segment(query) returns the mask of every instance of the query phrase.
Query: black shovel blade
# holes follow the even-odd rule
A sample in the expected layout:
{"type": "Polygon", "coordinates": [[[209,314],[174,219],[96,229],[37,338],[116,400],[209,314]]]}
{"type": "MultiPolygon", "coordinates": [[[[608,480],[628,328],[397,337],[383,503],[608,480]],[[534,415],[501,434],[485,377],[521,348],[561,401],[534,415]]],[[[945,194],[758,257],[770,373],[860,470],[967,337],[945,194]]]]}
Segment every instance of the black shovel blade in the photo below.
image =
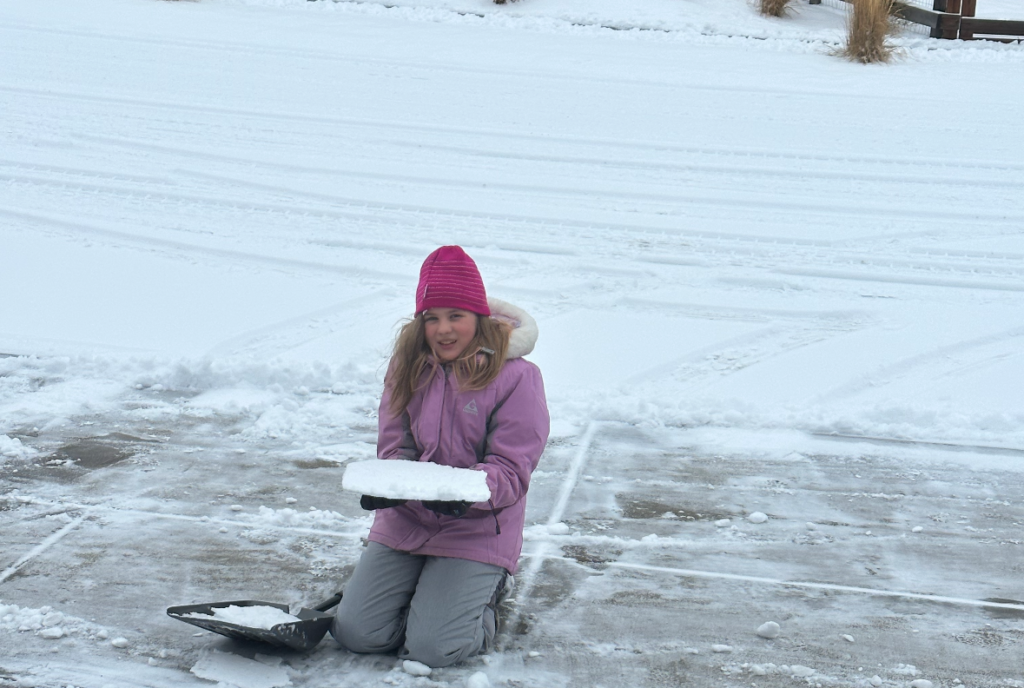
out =
{"type": "Polygon", "coordinates": [[[324,611],[337,604],[342,595],[338,594],[313,609],[302,608],[296,615],[297,621],[278,624],[269,629],[242,626],[217,619],[214,615],[216,609],[232,606],[267,606],[276,608],[288,613],[290,607],[282,604],[262,601],[246,600],[168,607],[167,614],[171,617],[236,640],[261,642],[275,646],[300,651],[308,651],[317,645],[327,633],[334,618],[334,614],[328,614],[324,611]]]}

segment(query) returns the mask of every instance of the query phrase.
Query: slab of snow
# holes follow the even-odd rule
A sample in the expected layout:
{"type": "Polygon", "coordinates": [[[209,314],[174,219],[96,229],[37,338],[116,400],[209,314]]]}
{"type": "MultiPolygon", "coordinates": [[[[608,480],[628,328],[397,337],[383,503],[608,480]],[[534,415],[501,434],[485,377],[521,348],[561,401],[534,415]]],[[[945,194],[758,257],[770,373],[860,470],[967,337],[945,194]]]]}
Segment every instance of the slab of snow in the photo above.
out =
{"type": "Polygon", "coordinates": [[[486,474],[481,471],[445,466],[433,463],[401,460],[371,460],[349,463],[346,467],[342,482],[343,489],[351,492],[395,499],[485,502],[491,497],[486,481],[486,474]]]}

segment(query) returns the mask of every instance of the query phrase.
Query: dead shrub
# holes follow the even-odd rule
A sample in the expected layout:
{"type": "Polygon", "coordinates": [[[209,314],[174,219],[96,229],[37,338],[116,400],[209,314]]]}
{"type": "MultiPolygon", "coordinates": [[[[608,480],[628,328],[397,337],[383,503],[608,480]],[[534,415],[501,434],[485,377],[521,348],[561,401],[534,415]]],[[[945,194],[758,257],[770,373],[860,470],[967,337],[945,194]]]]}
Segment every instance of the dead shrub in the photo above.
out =
{"type": "Polygon", "coordinates": [[[790,5],[793,0],[759,0],[759,13],[765,16],[776,17],[782,17],[788,14],[790,5]]]}
{"type": "Polygon", "coordinates": [[[848,31],[847,44],[838,53],[852,61],[867,63],[889,62],[893,56],[893,48],[887,40],[895,27],[891,13],[895,0],[853,0],[853,7],[848,19],[848,31]]]}

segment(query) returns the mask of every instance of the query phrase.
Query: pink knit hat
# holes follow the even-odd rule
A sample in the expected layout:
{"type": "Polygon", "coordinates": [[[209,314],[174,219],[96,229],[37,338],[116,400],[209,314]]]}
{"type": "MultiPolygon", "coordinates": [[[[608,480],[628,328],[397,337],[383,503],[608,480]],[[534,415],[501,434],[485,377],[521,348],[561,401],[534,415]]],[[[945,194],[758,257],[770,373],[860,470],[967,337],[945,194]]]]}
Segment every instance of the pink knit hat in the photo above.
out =
{"type": "Polygon", "coordinates": [[[470,311],[482,315],[489,316],[490,312],[482,279],[475,263],[460,246],[442,246],[430,254],[422,264],[416,295],[416,312],[420,313],[431,308],[456,308],[470,311]]]}

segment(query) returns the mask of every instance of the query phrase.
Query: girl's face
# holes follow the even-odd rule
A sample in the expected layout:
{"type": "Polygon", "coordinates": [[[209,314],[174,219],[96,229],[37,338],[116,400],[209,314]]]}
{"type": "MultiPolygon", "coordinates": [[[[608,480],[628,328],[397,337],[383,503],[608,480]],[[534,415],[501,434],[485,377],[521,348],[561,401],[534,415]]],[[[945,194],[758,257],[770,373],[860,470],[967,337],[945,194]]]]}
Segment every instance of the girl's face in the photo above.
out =
{"type": "Polygon", "coordinates": [[[461,356],[476,335],[477,329],[477,317],[475,313],[461,309],[451,308],[432,308],[424,312],[425,336],[428,344],[441,362],[450,362],[461,356]]]}

